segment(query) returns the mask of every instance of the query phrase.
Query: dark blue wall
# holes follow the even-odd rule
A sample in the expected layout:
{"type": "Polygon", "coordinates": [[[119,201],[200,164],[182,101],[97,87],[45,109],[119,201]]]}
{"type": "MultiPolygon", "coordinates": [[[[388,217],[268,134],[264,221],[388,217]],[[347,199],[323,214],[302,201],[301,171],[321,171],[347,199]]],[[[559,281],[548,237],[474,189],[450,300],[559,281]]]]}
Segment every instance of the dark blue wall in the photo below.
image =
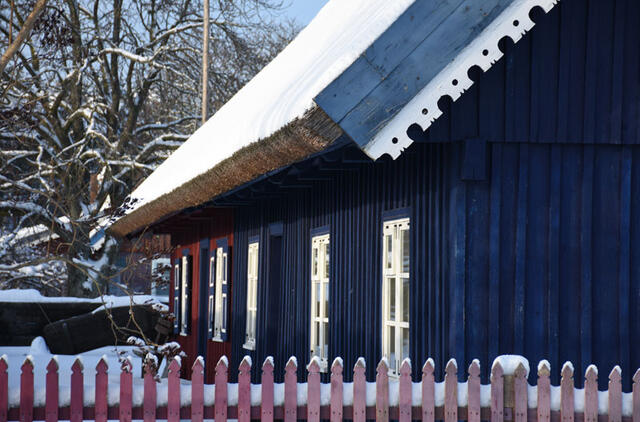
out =
{"type": "MultiPolygon", "coordinates": [[[[640,193],[639,116],[640,48],[640,5],[633,1],[597,1],[565,0],[548,15],[536,17],[539,25],[515,46],[504,43],[506,55],[454,104],[442,103],[445,113],[426,133],[411,132],[416,142],[397,160],[358,164],[342,171],[321,173],[329,180],[276,184],[264,198],[236,208],[234,272],[233,339],[244,339],[247,238],[259,233],[261,262],[259,285],[257,350],[251,353],[257,366],[270,353],[276,357],[276,375],[281,376],[287,357],[296,354],[300,363],[308,361],[310,229],[329,224],[331,237],[330,356],[342,356],[349,368],[359,355],[367,358],[369,378],[380,356],[381,216],[384,210],[411,207],[412,257],[411,354],[416,372],[427,357],[435,357],[439,373],[450,356],[466,367],[474,357],[481,359],[485,378],[490,361],[498,354],[522,353],[534,363],[543,358],[551,360],[554,383],[564,360],[572,360],[580,373],[592,362],[600,366],[601,387],[614,364],[622,364],[624,388],[629,389],[632,372],[640,366],[640,193]],[[283,222],[282,280],[268,280],[268,224],[283,222]],[[276,336],[266,337],[266,320],[274,316],[279,324],[276,336]],[[277,298],[268,309],[269,295],[277,298]]],[[[231,365],[236,366],[244,353],[241,340],[233,342],[231,365]]]]}

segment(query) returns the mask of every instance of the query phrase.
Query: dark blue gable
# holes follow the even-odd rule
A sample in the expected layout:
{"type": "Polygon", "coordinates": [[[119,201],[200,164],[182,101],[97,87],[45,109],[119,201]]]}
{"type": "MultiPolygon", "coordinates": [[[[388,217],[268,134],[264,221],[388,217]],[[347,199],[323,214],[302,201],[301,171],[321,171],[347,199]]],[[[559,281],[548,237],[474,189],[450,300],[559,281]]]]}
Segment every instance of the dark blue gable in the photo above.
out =
{"type": "Polygon", "coordinates": [[[477,83],[454,104],[442,103],[445,113],[427,132],[411,131],[415,143],[397,160],[368,161],[354,146],[346,146],[266,177],[261,181],[217,200],[226,204],[237,204],[235,222],[233,338],[244,339],[246,296],[246,257],[249,237],[260,235],[260,267],[256,351],[244,351],[240,342],[233,342],[231,366],[236,366],[246,352],[260,363],[269,353],[276,356],[276,367],[282,369],[291,354],[303,362],[309,360],[309,257],[311,229],[328,225],[331,238],[330,357],[343,356],[347,368],[361,355],[369,361],[369,378],[381,353],[381,225],[383,212],[409,207],[411,220],[411,355],[416,372],[427,357],[435,357],[440,375],[448,357],[455,357],[463,368],[475,357],[485,363],[502,353],[520,353],[534,363],[543,358],[550,359],[555,384],[563,361],[571,359],[582,374],[590,362],[601,367],[601,387],[614,364],[622,364],[624,387],[629,390],[631,374],[640,364],[640,223],[640,149],[638,145],[640,5],[631,0],[599,1],[565,0],[548,15],[540,16],[536,28],[515,46],[504,44],[506,56],[485,74],[477,75],[477,83]],[[280,277],[268,276],[277,258],[280,277]],[[272,223],[281,223],[281,234],[273,234],[272,223]]]}

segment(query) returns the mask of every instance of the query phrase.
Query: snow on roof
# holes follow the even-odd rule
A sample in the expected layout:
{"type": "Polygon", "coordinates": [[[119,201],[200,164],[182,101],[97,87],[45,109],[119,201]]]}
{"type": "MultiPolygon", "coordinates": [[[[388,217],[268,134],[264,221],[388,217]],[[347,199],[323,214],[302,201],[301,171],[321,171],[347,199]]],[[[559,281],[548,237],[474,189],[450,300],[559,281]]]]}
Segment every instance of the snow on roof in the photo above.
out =
{"type": "Polygon", "coordinates": [[[205,173],[247,145],[270,136],[293,121],[302,117],[314,107],[314,97],[357,59],[367,47],[381,35],[415,0],[331,0],[308,26],[269,64],[260,72],[147,178],[131,195],[136,202],[127,214],[178,188],[198,176],[205,173]]]}

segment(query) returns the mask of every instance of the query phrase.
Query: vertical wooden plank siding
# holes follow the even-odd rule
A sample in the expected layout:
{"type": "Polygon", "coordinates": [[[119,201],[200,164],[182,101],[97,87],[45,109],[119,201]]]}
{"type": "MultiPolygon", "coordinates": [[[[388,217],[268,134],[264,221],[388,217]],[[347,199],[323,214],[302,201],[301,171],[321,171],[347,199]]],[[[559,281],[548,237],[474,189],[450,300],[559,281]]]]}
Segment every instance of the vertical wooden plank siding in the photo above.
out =
{"type": "Polygon", "coordinates": [[[491,374],[491,422],[503,422],[504,418],[504,387],[503,370],[500,363],[496,362],[492,367],[491,374]]]}
{"type": "Polygon", "coordinates": [[[122,364],[120,378],[120,389],[119,412],[119,418],[120,422],[131,422],[132,418],[132,365],[129,357],[127,357],[122,364]]]}
{"type": "Polygon", "coordinates": [[[550,422],[551,415],[550,406],[550,367],[548,361],[541,361],[538,367],[537,394],[537,418],[538,418],[537,422],[550,422]]]}
{"type": "Polygon", "coordinates": [[[411,368],[411,363],[409,359],[404,359],[400,368],[399,386],[398,409],[400,422],[410,422],[412,419],[412,391],[411,368]]]}
{"type": "Polygon", "coordinates": [[[180,420],[181,397],[180,386],[180,380],[181,362],[180,358],[174,358],[169,365],[168,382],[167,422],[179,422],[180,420]]]}
{"type": "Polygon", "coordinates": [[[588,367],[585,377],[585,393],[585,405],[584,414],[585,422],[598,422],[598,399],[597,368],[593,365],[588,367]]]}
{"type": "Polygon", "coordinates": [[[215,382],[215,421],[226,422],[227,420],[228,392],[227,386],[228,376],[228,362],[226,357],[222,357],[218,362],[216,367],[215,382]]]}
{"type": "Polygon", "coordinates": [[[569,361],[563,365],[562,371],[561,386],[560,384],[561,392],[561,422],[574,422],[574,391],[573,368],[569,361]]]}
{"type": "MultiPolygon", "coordinates": [[[[34,385],[33,370],[33,363],[30,357],[27,357],[21,367],[20,390],[20,422],[31,422],[33,419],[34,385]]],[[[73,385],[72,387],[72,394],[73,392],[73,385]]]]}
{"type": "Polygon", "coordinates": [[[107,422],[108,416],[108,365],[104,356],[103,356],[96,365],[95,388],[95,414],[94,416],[95,422],[107,422]]]}
{"type": "Polygon", "coordinates": [[[144,388],[143,397],[143,418],[144,422],[155,422],[156,416],[157,390],[155,377],[157,369],[152,359],[148,355],[144,364],[144,375],[143,384],[144,388]]]}
{"type": "Polygon", "coordinates": [[[389,422],[389,379],[388,375],[389,369],[386,359],[382,359],[377,366],[376,385],[376,421],[383,422],[389,422]]]}
{"type": "Polygon", "coordinates": [[[58,363],[56,358],[52,358],[47,366],[46,383],[45,414],[45,422],[57,422],[59,414],[59,384],[58,363]]]}
{"type": "Polygon", "coordinates": [[[331,422],[339,422],[343,420],[343,370],[342,359],[336,358],[331,366],[331,376],[330,381],[331,387],[330,408],[331,412],[330,419],[331,422]]]}
{"type": "Polygon", "coordinates": [[[444,414],[444,418],[445,422],[454,422],[458,421],[457,385],[458,382],[457,377],[457,362],[452,358],[446,365],[445,374],[445,379],[444,414]]]}
{"type": "Polygon", "coordinates": [[[72,372],[71,375],[71,386],[70,409],[70,422],[83,422],[84,393],[83,366],[81,359],[78,356],[71,367],[72,372]]]}
{"type": "Polygon", "coordinates": [[[239,365],[238,388],[238,422],[249,422],[251,417],[251,357],[246,356],[239,365]]]}
{"type": "Polygon", "coordinates": [[[285,368],[285,378],[284,414],[284,418],[285,422],[295,422],[297,419],[297,362],[294,358],[290,358],[285,368]]]}
{"type": "Polygon", "coordinates": [[[353,387],[353,418],[354,422],[366,422],[366,378],[365,374],[366,366],[364,358],[359,358],[354,366],[353,387]]]}
{"type": "Polygon", "coordinates": [[[202,422],[204,418],[204,363],[202,357],[197,357],[192,367],[191,384],[192,393],[191,406],[191,420],[195,422],[202,422]]]}
{"type": "Polygon", "coordinates": [[[527,422],[528,399],[527,394],[527,373],[525,368],[522,363],[519,363],[514,374],[514,386],[515,406],[514,410],[515,414],[515,422],[527,422]]]}
{"type": "Polygon", "coordinates": [[[433,359],[429,358],[423,366],[422,373],[422,422],[435,422],[435,391],[434,368],[434,364],[433,359]]]}
{"type": "Polygon", "coordinates": [[[621,422],[622,416],[622,401],[621,378],[621,370],[619,366],[617,366],[610,372],[609,379],[608,397],[609,401],[608,405],[608,422],[621,422]]]}
{"type": "Polygon", "coordinates": [[[320,404],[321,400],[320,379],[320,373],[319,375],[320,368],[317,357],[312,358],[312,359],[307,367],[308,372],[307,383],[308,394],[307,399],[307,420],[311,422],[320,422],[320,404]]]}
{"type": "Polygon", "coordinates": [[[474,359],[468,369],[468,374],[469,374],[467,382],[468,393],[467,420],[470,422],[480,422],[481,407],[480,386],[480,368],[479,361],[475,360],[474,359]]]}
{"type": "Polygon", "coordinates": [[[264,362],[262,368],[262,390],[261,413],[261,422],[272,422],[274,418],[274,378],[273,371],[274,373],[273,359],[269,356],[264,362]]]}

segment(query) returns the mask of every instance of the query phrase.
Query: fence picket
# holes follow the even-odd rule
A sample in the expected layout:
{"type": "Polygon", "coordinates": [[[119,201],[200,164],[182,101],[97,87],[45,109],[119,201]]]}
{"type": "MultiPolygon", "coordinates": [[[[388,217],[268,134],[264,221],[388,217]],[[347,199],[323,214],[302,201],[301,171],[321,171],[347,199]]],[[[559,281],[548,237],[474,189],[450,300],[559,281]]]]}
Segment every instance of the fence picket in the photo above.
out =
{"type": "Polygon", "coordinates": [[[478,360],[474,359],[468,369],[468,380],[467,384],[468,390],[468,406],[467,404],[468,413],[467,420],[470,422],[480,422],[481,403],[480,394],[480,364],[478,360]]]}
{"type": "Polygon", "coordinates": [[[384,357],[379,363],[376,370],[377,371],[376,380],[376,422],[389,422],[389,384],[388,376],[389,368],[387,360],[384,357]]]}
{"type": "Polygon", "coordinates": [[[72,366],[71,383],[70,413],[70,422],[83,422],[83,410],[84,400],[83,396],[84,392],[83,373],[83,365],[80,357],[77,357],[72,366]]]}
{"type": "Polygon", "coordinates": [[[632,422],[640,422],[640,369],[638,369],[634,375],[633,379],[632,396],[632,422]]]}
{"type": "Polygon", "coordinates": [[[430,357],[423,366],[422,371],[422,422],[435,422],[435,399],[434,362],[430,357]]]}
{"type": "Polygon", "coordinates": [[[550,408],[550,365],[548,361],[544,360],[539,363],[538,368],[537,393],[537,404],[538,402],[537,412],[538,422],[550,422],[551,415],[550,408]]]}
{"type": "Polygon", "coordinates": [[[227,422],[228,393],[227,385],[228,379],[228,362],[227,358],[223,356],[219,361],[215,369],[215,422],[227,422]]]}
{"type": "Polygon", "coordinates": [[[252,364],[250,356],[245,356],[239,366],[238,385],[238,422],[250,422],[251,412],[251,368],[252,364]]]}
{"type": "Polygon", "coordinates": [[[272,422],[274,417],[274,379],[273,372],[274,370],[273,357],[269,356],[265,359],[262,368],[262,390],[261,413],[261,418],[262,422],[272,422]]]}
{"type": "Polygon", "coordinates": [[[95,393],[95,422],[107,422],[108,416],[108,365],[106,361],[106,356],[103,355],[96,366],[95,393]]]}
{"type": "Polygon", "coordinates": [[[330,380],[331,386],[330,407],[331,411],[330,422],[339,422],[343,420],[343,360],[337,357],[332,364],[331,369],[331,378],[330,380]]]}
{"type": "Polygon", "coordinates": [[[457,363],[455,359],[450,359],[445,368],[445,397],[444,401],[445,413],[445,422],[458,422],[457,407],[457,363]]]}
{"type": "Polygon", "coordinates": [[[285,369],[285,387],[284,405],[285,409],[284,420],[286,422],[295,422],[297,419],[297,360],[292,356],[287,363],[285,369]]]}
{"type": "Polygon", "coordinates": [[[366,377],[365,373],[366,367],[366,363],[364,358],[360,357],[354,366],[353,387],[353,422],[366,422],[366,377]]]}
{"type": "Polygon", "coordinates": [[[120,384],[119,418],[120,422],[131,422],[132,418],[132,365],[130,356],[127,356],[121,365],[120,384]]]}
{"type": "Polygon", "coordinates": [[[57,360],[54,356],[48,364],[45,384],[46,384],[45,409],[45,422],[57,422],[59,414],[59,383],[58,364],[57,360]]]}
{"type": "Polygon", "coordinates": [[[515,404],[514,408],[515,414],[515,422],[527,422],[528,399],[527,394],[527,372],[521,361],[517,367],[514,374],[514,388],[515,404]]]}
{"type": "Polygon", "coordinates": [[[157,390],[156,382],[155,378],[157,369],[155,363],[155,359],[152,355],[148,354],[145,360],[144,369],[144,378],[143,383],[144,387],[143,398],[143,406],[144,422],[155,422],[156,416],[157,390]]]}
{"type": "Polygon", "coordinates": [[[503,369],[501,365],[498,361],[495,361],[492,367],[491,376],[491,422],[503,422],[504,416],[504,386],[503,369]]]}
{"type": "Polygon", "coordinates": [[[597,369],[594,365],[589,365],[585,374],[585,392],[584,390],[585,398],[585,405],[584,414],[585,422],[597,422],[598,418],[598,385],[597,380],[598,376],[597,369]]]}
{"type": "Polygon", "coordinates": [[[411,362],[408,358],[404,359],[400,368],[399,387],[398,407],[399,415],[399,422],[411,422],[412,406],[412,391],[411,368],[411,362]]]}
{"type": "Polygon", "coordinates": [[[321,400],[320,383],[320,377],[319,373],[320,369],[319,360],[317,357],[313,357],[307,367],[308,372],[307,385],[308,390],[307,407],[307,420],[310,422],[319,422],[320,418],[320,404],[321,400]]]}
{"type": "Polygon", "coordinates": [[[204,418],[204,362],[202,357],[198,356],[195,360],[192,366],[191,384],[192,390],[191,413],[191,421],[196,422],[202,422],[204,418]]]}
{"type": "Polygon", "coordinates": [[[609,401],[608,422],[621,422],[622,416],[622,402],[621,379],[621,369],[619,366],[615,366],[609,376],[609,382],[608,387],[609,395],[609,401]]]}
{"type": "Polygon", "coordinates": [[[7,374],[8,366],[8,359],[7,354],[0,356],[0,422],[6,422],[8,419],[9,402],[8,401],[8,372],[7,374]]]}
{"type": "Polygon", "coordinates": [[[560,408],[562,422],[574,422],[574,395],[573,366],[570,362],[566,362],[563,366],[561,373],[561,410],[560,408]]]}
{"type": "Polygon", "coordinates": [[[181,360],[179,357],[174,357],[169,365],[168,378],[168,391],[167,414],[167,422],[179,422],[180,420],[181,397],[180,384],[181,360]]]}
{"type": "Polygon", "coordinates": [[[21,368],[20,395],[20,422],[31,422],[33,419],[34,385],[33,370],[34,366],[30,356],[27,356],[21,368]]]}

